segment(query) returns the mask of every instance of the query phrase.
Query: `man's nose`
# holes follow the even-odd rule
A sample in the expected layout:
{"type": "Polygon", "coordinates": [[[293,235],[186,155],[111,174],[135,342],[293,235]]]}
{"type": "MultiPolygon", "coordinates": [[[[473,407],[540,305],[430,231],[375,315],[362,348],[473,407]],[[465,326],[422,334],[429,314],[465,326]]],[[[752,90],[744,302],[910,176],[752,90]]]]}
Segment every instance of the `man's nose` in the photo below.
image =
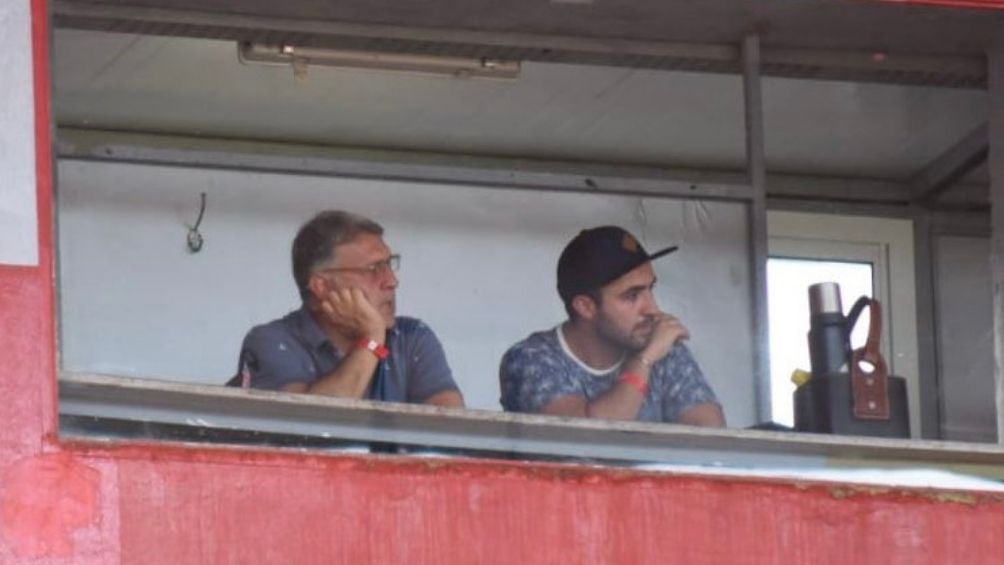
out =
{"type": "Polygon", "coordinates": [[[654,295],[651,291],[647,291],[642,298],[641,313],[647,316],[651,316],[659,313],[659,308],[654,295]]]}
{"type": "Polygon", "coordinates": [[[399,281],[395,272],[390,267],[383,269],[382,274],[381,287],[389,289],[394,289],[398,287],[399,281]]]}

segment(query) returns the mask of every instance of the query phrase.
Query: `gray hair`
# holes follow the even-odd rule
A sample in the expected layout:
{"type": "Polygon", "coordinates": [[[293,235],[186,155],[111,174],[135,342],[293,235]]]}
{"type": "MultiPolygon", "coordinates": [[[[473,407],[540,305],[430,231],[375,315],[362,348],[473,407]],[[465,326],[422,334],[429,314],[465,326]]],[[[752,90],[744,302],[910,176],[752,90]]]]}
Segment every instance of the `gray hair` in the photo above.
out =
{"type": "Polygon", "coordinates": [[[318,266],[333,261],[335,257],[335,248],[339,245],[351,242],[361,234],[366,233],[381,236],[384,231],[383,227],[374,221],[362,216],[340,210],[327,210],[319,213],[300,228],[292,244],[292,263],[293,275],[302,300],[306,301],[310,295],[308,284],[311,275],[318,266]]]}

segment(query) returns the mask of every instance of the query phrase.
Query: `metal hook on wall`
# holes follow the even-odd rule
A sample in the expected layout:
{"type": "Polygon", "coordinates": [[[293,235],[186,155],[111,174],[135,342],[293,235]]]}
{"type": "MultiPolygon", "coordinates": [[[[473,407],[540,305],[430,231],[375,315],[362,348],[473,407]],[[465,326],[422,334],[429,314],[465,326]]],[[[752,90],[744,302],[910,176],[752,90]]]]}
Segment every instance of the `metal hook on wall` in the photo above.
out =
{"type": "Polygon", "coordinates": [[[196,253],[200,251],[204,243],[204,239],[202,235],[199,231],[199,227],[203,219],[206,206],[206,192],[201,192],[201,202],[199,214],[194,226],[190,226],[187,236],[187,246],[190,253],[196,253]]]}

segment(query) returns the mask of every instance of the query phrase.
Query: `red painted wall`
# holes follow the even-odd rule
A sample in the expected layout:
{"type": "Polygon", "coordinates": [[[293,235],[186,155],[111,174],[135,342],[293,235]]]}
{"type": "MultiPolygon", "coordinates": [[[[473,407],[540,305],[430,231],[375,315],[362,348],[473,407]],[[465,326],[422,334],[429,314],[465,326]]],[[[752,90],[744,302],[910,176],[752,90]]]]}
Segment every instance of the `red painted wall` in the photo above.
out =
{"type": "Polygon", "coordinates": [[[993,496],[873,489],[763,481],[660,475],[553,465],[312,455],[277,451],[138,444],[123,446],[63,443],[56,438],[51,137],[44,0],[31,0],[34,9],[40,267],[0,267],[0,563],[630,563],[767,563],[998,564],[1004,561],[1004,501],[993,496]]]}

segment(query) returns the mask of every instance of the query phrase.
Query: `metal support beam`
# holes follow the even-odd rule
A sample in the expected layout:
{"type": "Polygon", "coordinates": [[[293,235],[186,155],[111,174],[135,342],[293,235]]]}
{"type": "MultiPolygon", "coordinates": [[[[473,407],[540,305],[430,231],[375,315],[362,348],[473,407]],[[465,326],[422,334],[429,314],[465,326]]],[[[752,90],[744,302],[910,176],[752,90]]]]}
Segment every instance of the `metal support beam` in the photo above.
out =
{"type": "Polygon", "coordinates": [[[999,33],[996,42],[988,52],[990,116],[989,123],[989,165],[991,181],[991,274],[993,294],[995,373],[997,420],[997,436],[999,442],[1004,442],[1004,28],[999,33]]]}
{"type": "Polygon", "coordinates": [[[436,183],[480,187],[655,196],[744,201],[750,197],[741,175],[722,171],[686,170],[604,164],[487,157],[359,148],[330,147],[298,144],[211,139],[183,136],[59,128],[56,154],[60,158],[186,167],[268,172],[295,175],[327,176],[436,183]]]}
{"type": "Polygon", "coordinates": [[[749,208],[750,270],[753,311],[754,361],[754,381],[757,386],[756,410],[759,422],[771,421],[771,381],[769,359],[769,333],[766,270],[768,248],[767,244],[766,187],[767,182],[764,149],[764,128],[760,66],[760,42],[757,36],[749,35],[743,41],[743,81],[745,120],[747,170],[752,197],[749,208]]]}
{"type": "Polygon", "coordinates": [[[913,411],[920,410],[920,437],[927,439],[938,439],[942,437],[942,396],[940,390],[937,334],[936,330],[935,267],[934,247],[931,212],[920,206],[913,206],[914,255],[916,294],[916,319],[918,350],[918,378],[920,406],[909,408],[913,411]]]}
{"type": "MultiPolygon", "coordinates": [[[[214,12],[150,7],[141,2],[95,2],[88,0],[55,0],[51,3],[55,25],[61,27],[132,33],[266,42],[309,42],[312,46],[350,49],[439,54],[460,53],[482,57],[531,61],[737,74],[741,70],[741,55],[736,46],[723,43],[699,43],[460,29],[442,29],[295,18],[278,12],[273,16],[251,15],[247,9],[214,12]]],[[[836,50],[809,48],[770,47],[762,49],[760,70],[765,75],[779,77],[921,85],[981,89],[986,85],[986,69],[981,58],[969,56],[938,56],[883,52],[879,58],[872,50],[836,50]]]]}
{"type": "Polygon", "coordinates": [[[981,124],[935,159],[914,176],[910,183],[914,202],[926,204],[933,202],[943,193],[953,187],[959,180],[986,161],[989,149],[989,125],[981,124]]]}
{"type": "MultiPolygon", "coordinates": [[[[742,170],[643,166],[631,164],[561,161],[379,149],[226,139],[168,134],[60,127],[57,133],[58,158],[311,175],[403,180],[545,190],[565,190],[735,200],[749,200],[749,175],[742,170]]],[[[908,183],[878,179],[813,175],[772,171],[767,176],[767,196],[783,206],[807,209],[878,206],[898,209],[907,216],[911,191],[908,183]]],[[[987,186],[968,185],[958,191],[962,204],[985,207],[987,186]]]]}

